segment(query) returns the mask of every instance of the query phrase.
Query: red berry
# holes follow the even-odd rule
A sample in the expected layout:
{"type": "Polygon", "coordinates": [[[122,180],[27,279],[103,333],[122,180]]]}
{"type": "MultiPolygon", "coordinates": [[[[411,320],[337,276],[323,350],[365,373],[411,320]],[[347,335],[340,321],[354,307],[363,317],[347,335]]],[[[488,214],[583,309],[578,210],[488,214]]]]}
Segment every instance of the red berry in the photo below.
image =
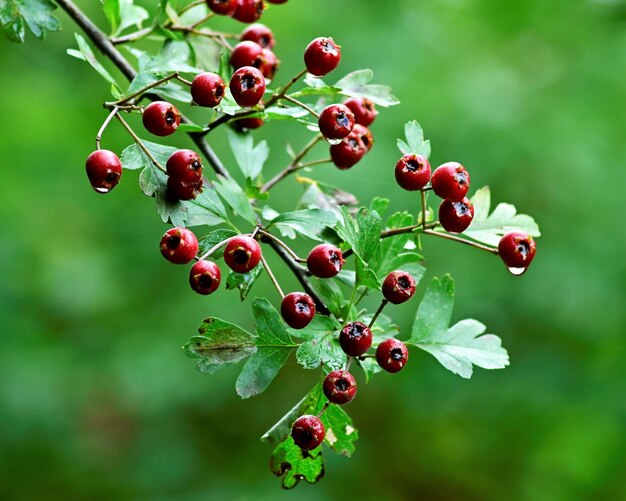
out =
{"type": "Polygon", "coordinates": [[[264,6],[263,0],[238,0],[237,5],[232,17],[237,20],[246,23],[253,23],[259,20],[263,14],[264,6]]]}
{"type": "Polygon", "coordinates": [[[356,122],[350,134],[356,134],[361,140],[369,152],[373,148],[374,144],[374,139],[373,135],[370,130],[366,127],[357,123],[356,122]]]}
{"type": "Polygon", "coordinates": [[[233,125],[237,130],[242,131],[257,129],[264,125],[264,121],[260,118],[251,117],[249,118],[244,118],[236,120],[233,125]]]}
{"type": "Polygon", "coordinates": [[[191,86],[191,94],[194,102],[200,106],[213,108],[219,105],[225,94],[226,87],[222,78],[218,74],[207,72],[197,75],[194,79],[191,86]]]}
{"type": "Polygon", "coordinates": [[[165,233],[162,238],[160,244],[161,254],[169,261],[175,264],[186,264],[192,261],[195,257],[198,251],[198,242],[193,232],[185,228],[172,228],[165,233]]]}
{"type": "Polygon", "coordinates": [[[264,48],[259,44],[253,41],[242,41],[235,46],[232,53],[231,52],[230,62],[234,69],[238,69],[247,66],[259,67],[261,56],[264,48]]]}
{"type": "Polygon", "coordinates": [[[454,233],[460,233],[466,230],[472,222],[474,215],[474,208],[469,199],[465,198],[459,202],[453,202],[446,200],[442,202],[439,208],[439,222],[446,231],[454,233]]]}
{"type": "Polygon", "coordinates": [[[357,134],[353,131],[339,143],[330,146],[330,154],[333,162],[338,168],[346,170],[350,168],[360,161],[367,152],[367,147],[364,143],[362,137],[357,134]]]}
{"type": "Polygon", "coordinates": [[[193,200],[202,192],[203,184],[202,177],[198,181],[194,181],[187,183],[179,181],[174,178],[168,177],[167,184],[167,194],[170,199],[175,200],[193,200]]]}
{"type": "Polygon", "coordinates": [[[376,351],[376,358],[379,366],[389,373],[398,373],[407,363],[409,354],[406,345],[402,342],[394,338],[390,338],[380,343],[376,351]]]}
{"type": "Polygon", "coordinates": [[[256,66],[267,80],[273,80],[275,74],[278,69],[280,62],[274,53],[269,49],[263,48],[258,65],[256,66]]]}
{"type": "Polygon", "coordinates": [[[144,111],[142,117],[144,127],[151,133],[161,137],[170,135],[174,133],[180,124],[181,116],[177,108],[168,102],[160,101],[155,101],[147,106],[144,111]]]}
{"type": "Polygon", "coordinates": [[[168,159],[166,165],[166,170],[169,177],[177,182],[188,183],[197,183],[202,177],[203,167],[199,155],[192,150],[182,149],[174,152],[168,159]]]}
{"type": "Polygon", "coordinates": [[[336,44],[332,38],[327,38],[321,37],[313,40],[307,47],[304,54],[304,60],[308,72],[319,77],[326,75],[335,69],[338,65],[341,58],[341,47],[336,44]]]}
{"type": "Polygon", "coordinates": [[[383,295],[385,299],[393,304],[400,304],[406,302],[414,295],[416,288],[416,283],[413,277],[408,273],[400,270],[396,270],[388,274],[383,283],[382,288],[383,295]]]}
{"type": "Polygon", "coordinates": [[[307,258],[307,267],[311,274],[319,278],[331,278],[338,274],[344,263],[343,255],[340,249],[330,244],[320,244],[311,250],[307,258]]]}
{"type": "Polygon", "coordinates": [[[117,155],[113,152],[108,150],[98,150],[91,153],[86,160],[86,170],[88,178],[93,189],[99,193],[105,194],[112,190],[119,182],[122,172],[122,167],[121,162],[117,155]]]}
{"type": "Polygon", "coordinates": [[[333,104],[325,108],[321,113],[318,120],[318,124],[321,132],[326,139],[343,139],[351,132],[355,124],[354,115],[350,109],[343,105],[339,104],[333,104]]]}
{"type": "Polygon", "coordinates": [[[498,246],[498,251],[501,258],[508,268],[527,269],[534,258],[536,253],[536,245],[534,239],[529,235],[523,232],[510,232],[502,237],[498,246]]]}
{"type": "Polygon", "coordinates": [[[339,340],[341,347],[347,355],[356,357],[362,355],[367,352],[370,348],[373,340],[372,333],[368,326],[361,322],[356,321],[348,324],[341,330],[339,340]]]}
{"type": "Polygon", "coordinates": [[[316,448],[323,442],[325,435],[325,429],[323,424],[320,419],[312,415],[304,415],[297,419],[292,426],[291,435],[297,447],[306,450],[311,450],[316,448]]]}
{"type": "Polygon", "coordinates": [[[285,322],[294,329],[302,329],[308,325],[312,320],[315,314],[316,310],[315,304],[311,296],[305,293],[294,292],[287,295],[283,298],[281,305],[281,314],[285,322]]]}
{"type": "Polygon", "coordinates": [[[328,400],[332,403],[340,405],[348,403],[354,399],[357,391],[357,385],[354,377],[348,372],[344,370],[337,370],[329,373],[324,380],[323,385],[323,391],[328,400]]]}
{"type": "Polygon", "coordinates": [[[255,42],[264,48],[272,49],[275,44],[275,38],[271,29],[264,25],[259,23],[248,26],[242,33],[241,36],[241,41],[250,41],[255,42]]]}
{"type": "Polygon", "coordinates": [[[191,288],[196,292],[203,295],[208,295],[213,293],[219,287],[221,280],[221,273],[219,268],[216,263],[210,261],[202,260],[197,262],[191,267],[189,280],[191,288]]]}
{"type": "Polygon", "coordinates": [[[231,238],[226,245],[224,253],[224,260],[229,267],[237,273],[247,273],[257,266],[261,257],[261,250],[257,241],[252,237],[244,235],[240,235],[231,238]]]}
{"type": "Polygon", "coordinates": [[[253,67],[247,66],[239,69],[233,74],[230,83],[230,89],[233,97],[239,106],[244,107],[252,107],[257,105],[261,100],[265,91],[266,87],[265,79],[260,71],[253,67]]]}
{"type": "Polygon", "coordinates": [[[434,172],[431,180],[432,188],[436,195],[446,200],[453,201],[462,201],[467,194],[470,184],[470,176],[466,169],[460,164],[456,162],[449,162],[438,167],[434,172]]]}
{"type": "Polygon", "coordinates": [[[396,165],[395,170],[395,177],[398,184],[404,189],[410,191],[417,191],[423,189],[429,182],[431,175],[431,167],[428,161],[424,156],[413,154],[407,154],[400,159],[396,165]]]}
{"type": "Polygon", "coordinates": [[[366,98],[350,98],[343,103],[354,113],[356,123],[368,127],[373,123],[378,113],[373,102],[366,98]]]}
{"type": "Polygon", "coordinates": [[[215,13],[221,15],[231,15],[234,13],[237,6],[237,0],[206,0],[207,5],[210,10],[215,13]]]}

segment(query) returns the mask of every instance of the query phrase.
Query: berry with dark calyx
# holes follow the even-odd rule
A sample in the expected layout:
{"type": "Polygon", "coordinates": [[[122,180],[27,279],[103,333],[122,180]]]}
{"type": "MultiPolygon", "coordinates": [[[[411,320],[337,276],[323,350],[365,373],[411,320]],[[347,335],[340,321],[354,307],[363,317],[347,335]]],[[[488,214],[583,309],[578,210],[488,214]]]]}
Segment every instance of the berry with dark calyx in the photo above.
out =
{"type": "Polygon", "coordinates": [[[366,98],[350,98],[343,103],[355,114],[356,123],[368,127],[373,123],[378,113],[373,102],[366,98]]]}
{"type": "Polygon", "coordinates": [[[413,277],[408,273],[400,270],[396,270],[388,274],[383,282],[382,291],[384,298],[391,303],[396,305],[406,302],[414,295],[416,288],[416,283],[413,277]]]}
{"type": "Polygon", "coordinates": [[[379,366],[389,373],[398,373],[407,363],[409,354],[406,345],[402,342],[393,338],[389,338],[378,345],[376,352],[376,358],[379,366]]]}
{"type": "Polygon", "coordinates": [[[361,140],[365,146],[368,152],[372,149],[374,145],[374,139],[373,135],[370,130],[366,127],[357,123],[356,122],[351,132],[351,134],[357,135],[361,140]]]}
{"type": "Polygon", "coordinates": [[[275,38],[271,29],[261,23],[257,23],[251,25],[244,30],[241,35],[241,41],[251,41],[260,45],[261,47],[271,49],[275,46],[275,38]]]}
{"type": "Polygon", "coordinates": [[[397,163],[395,169],[395,178],[400,187],[408,191],[417,191],[423,189],[429,182],[431,175],[431,167],[428,161],[424,156],[413,154],[406,154],[397,163]]]}
{"type": "Polygon", "coordinates": [[[238,0],[235,10],[232,14],[233,18],[241,22],[248,23],[253,23],[259,20],[261,17],[265,8],[263,0],[238,0]]]}
{"type": "Polygon", "coordinates": [[[210,295],[219,287],[221,280],[221,273],[217,264],[211,261],[201,260],[193,265],[190,271],[190,275],[189,279],[191,288],[196,292],[203,295],[210,295]]]}
{"type": "Polygon", "coordinates": [[[304,415],[297,419],[292,426],[291,435],[294,441],[295,445],[304,450],[312,450],[320,446],[324,439],[325,435],[325,429],[323,423],[318,417],[311,415],[304,415]]]}
{"type": "Polygon", "coordinates": [[[170,103],[162,101],[155,101],[148,105],[143,112],[142,119],[144,127],[151,133],[157,136],[163,137],[173,134],[179,126],[181,118],[180,112],[170,103]]]}
{"type": "Polygon", "coordinates": [[[229,16],[233,14],[237,6],[237,0],[206,0],[207,5],[210,10],[215,13],[221,15],[225,15],[229,16]]]}
{"type": "Polygon", "coordinates": [[[530,265],[536,254],[536,244],[533,238],[525,232],[510,232],[502,237],[498,246],[498,252],[501,258],[509,269],[520,270],[525,270],[530,265]]]}
{"type": "Polygon", "coordinates": [[[191,89],[191,94],[194,102],[200,106],[212,108],[218,106],[222,100],[225,94],[226,86],[222,78],[217,74],[209,72],[205,72],[196,76],[192,82],[191,89]]]}
{"type": "Polygon", "coordinates": [[[166,169],[168,176],[176,181],[188,184],[192,183],[196,183],[202,178],[203,168],[201,160],[198,154],[191,150],[183,149],[174,152],[168,159],[166,165],[166,169]]]}
{"type": "Polygon", "coordinates": [[[224,253],[224,260],[229,267],[234,271],[242,274],[247,273],[257,266],[261,257],[261,250],[257,241],[252,237],[245,235],[241,235],[230,238],[226,245],[224,253]]]}
{"type": "Polygon", "coordinates": [[[323,385],[323,391],[328,400],[332,403],[340,405],[348,403],[353,400],[357,392],[357,385],[354,377],[348,372],[344,370],[336,370],[329,373],[324,380],[323,385]]]}
{"type": "Polygon", "coordinates": [[[287,295],[283,298],[281,305],[281,314],[285,322],[294,329],[302,329],[308,325],[312,320],[316,311],[315,303],[311,296],[305,293],[295,292],[287,295]]]}
{"type": "Polygon", "coordinates": [[[233,75],[230,82],[230,89],[233,97],[239,106],[244,107],[252,107],[257,105],[261,100],[265,91],[266,87],[265,79],[259,70],[250,66],[239,68],[233,75]]]}
{"type": "Polygon", "coordinates": [[[194,199],[202,192],[203,184],[202,177],[198,181],[186,183],[171,177],[168,177],[167,184],[167,194],[169,199],[185,201],[194,199]]]}
{"type": "Polygon", "coordinates": [[[373,338],[372,333],[368,326],[361,322],[356,321],[348,324],[340,331],[339,340],[341,347],[346,354],[354,357],[361,356],[369,350],[371,346],[373,338]]]}
{"type": "Polygon", "coordinates": [[[175,264],[186,264],[192,261],[195,257],[198,251],[198,242],[196,237],[193,232],[185,228],[172,228],[165,233],[162,238],[160,244],[160,251],[164,258],[175,264]]]}
{"type": "Polygon", "coordinates": [[[235,121],[233,123],[234,128],[240,131],[243,131],[257,129],[264,125],[264,121],[260,118],[254,117],[250,117],[246,118],[242,118],[235,121]]]}
{"type": "Polygon", "coordinates": [[[321,37],[313,40],[307,47],[304,54],[304,60],[308,72],[315,76],[319,77],[324,76],[334,70],[339,64],[341,57],[341,47],[334,42],[332,38],[321,37]]]}
{"type": "Polygon", "coordinates": [[[231,65],[235,70],[247,66],[252,66],[257,68],[260,63],[260,59],[264,48],[259,44],[253,41],[242,41],[235,46],[231,54],[230,61],[231,65]]]}
{"type": "Polygon", "coordinates": [[[465,198],[461,201],[457,202],[453,202],[446,200],[442,202],[439,208],[439,219],[440,223],[445,230],[452,233],[461,233],[467,229],[473,220],[474,214],[474,206],[468,198],[465,198]]]}
{"type": "Polygon", "coordinates": [[[331,278],[338,274],[345,262],[341,250],[333,245],[327,244],[320,244],[311,250],[307,258],[307,267],[313,276],[320,278],[331,278]]]}
{"type": "Polygon", "coordinates": [[[462,201],[467,194],[470,184],[470,176],[464,166],[456,162],[449,162],[440,166],[433,172],[431,180],[432,188],[436,195],[446,200],[453,201],[462,201]]]}
{"type": "Polygon", "coordinates": [[[362,159],[367,152],[367,147],[364,143],[362,137],[353,131],[339,143],[330,146],[330,154],[334,165],[343,170],[351,168],[362,159]]]}
{"type": "Polygon", "coordinates": [[[89,155],[86,161],[86,170],[88,178],[93,189],[98,193],[105,194],[111,191],[119,182],[122,172],[122,165],[120,160],[116,154],[109,150],[96,150],[89,155]]]}
{"type": "Polygon", "coordinates": [[[267,80],[273,80],[275,74],[278,69],[280,62],[272,50],[264,48],[261,55],[259,60],[258,65],[252,65],[259,69],[263,75],[267,80]]]}
{"type": "Polygon", "coordinates": [[[324,137],[328,139],[343,139],[351,132],[355,124],[354,115],[350,109],[343,105],[339,104],[333,104],[325,108],[320,114],[318,121],[319,128],[324,137]]]}

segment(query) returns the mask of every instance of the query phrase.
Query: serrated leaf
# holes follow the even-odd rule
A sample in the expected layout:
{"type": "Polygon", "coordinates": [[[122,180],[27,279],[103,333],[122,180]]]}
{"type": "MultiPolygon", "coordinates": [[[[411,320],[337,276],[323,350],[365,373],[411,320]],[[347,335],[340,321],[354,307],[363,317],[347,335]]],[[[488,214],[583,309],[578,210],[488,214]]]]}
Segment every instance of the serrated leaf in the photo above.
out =
{"type": "Polygon", "coordinates": [[[156,209],[163,223],[171,222],[172,225],[178,227],[182,227],[186,226],[187,210],[186,204],[178,200],[171,199],[168,195],[166,185],[160,185],[155,192],[154,196],[156,203],[156,209]]]}
{"type": "Polygon", "coordinates": [[[347,207],[343,206],[341,207],[342,219],[336,223],[335,229],[340,238],[350,245],[356,255],[360,257],[367,264],[374,254],[379,244],[382,225],[380,217],[376,211],[370,211],[363,206],[358,212],[356,218],[352,217],[347,207]]]}
{"type": "Polygon", "coordinates": [[[403,155],[412,154],[421,155],[428,159],[431,153],[431,148],[430,141],[424,139],[424,133],[420,124],[416,121],[410,121],[405,126],[405,132],[406,142],[400,139],[397,142],[398,147],[403,155]]]}
{"type": "MultiPolygon", "coordinates": [[[[223,242],[232,237],[237,235],[236,231],[229,229],[216,229],[198,240],[199,248],[199,254],[203,255],[218,244],[223,242]]],[[[213,261],[220,259],[223,255],[224,251],[224,247],[222,246],[214,252],[208,259],[215,260],[213,261]]]]}
{"type": "Polygon", "coordinates": [[[324,413],[321,418],[326,430],[325,443],[330,446],[333,451],[344,456],[350,457],[355,452],[355,442],[358,438],[358,432],[354,427],[351,419],[341,406],[335,405],[330,405],[324,413]]]}
{"type": "Polygon", "coordinates": [[[409,343],[432,354],[447,369],[465,378],[470,378],[473,372],[473,365],[487,369],[498,369],[506,367],[509,363],[508,353],[501,345],[500,338],[492,334],[484,334],[486,327],[481,323],[472,319],[463,320],[453,326],[449,327],[454,299],[454,282],[450,276],[445,276],[442,280],[434,279],[427,291],[420,305],[410,338],[409,343]]]}
{"type": "Polygon", "coordinates": [[[269,156],[270,151],[267,141],[262,141],[255,145],[253,138],[250,134],[242,134],[229,129],[227,133],[231,149],[238,165],[246,178],[255,179],[261,174],[263,167],[269,156]]]}
{"type": "Polygon", "coordinates": [[[337,215],[341,215],[340,206],[342,205],[353,206],[358,204],[358,201],[354,195],[344,191],[334,186],[319,182],[308,178],[298,177],[298,182],[308,184],[308,187],[297,205],[297,209],[308,208],[319,208],[334,211],[337,215]]]}
{"type": "Polygon", "coordinates": [[[282,213],[275,217],[268,223],[267,228],[269,229],[273,227],[279,230],[282,235],[287,238],[294,239],[299,235],[315,240],[322,241],[320,234],[324,228],[331,227],[335,225],[338,219],[336,214],[332,211],[316,208],[282,213]]]}
{"type": "Polygon", "coordinates": [[[159,53],[154,56],[144,51],[134,48],[127,49],[138,59],[139,73],[154,74],[159,75],[162,77],[175,72],[197,74],[203,71],[189,64],[192,55],[190,47],[185,41],[171,40],[167,40],[159,53]]]}
{"type": "Polygon", "coordinates": [[[221,220],[221,222],[228,222],[228,216],[224,206],[217,194],[214,185],[207,183],[205,179],[202,192],[194,199],[187,203],[191,206],[195,206],[204,210],[212,214],[221,220]]]}
{"type": "Polygon", "coordinates": [[[306,369],[314,369],[318,367],[322,364],[332,370],[336,370],[340,369],[345,365],[347,358],[334,336],[340,327],[332,318],[316,315],[311,323],[304,329],[296,331],[292,331],[292,334],[306,340],[298,349],[296,353],[296,360],[306,369]]]}
{"type": "Polygon", "coordinates": [[[257,348],[256,352],[245,364],[237,380],[236,387],[238,395],[243,398],[247,398],[257,395],[266,389],[282,368],[295,345],[288,332],[279,314],[266,298],[253,300],[253,315],[255,319],[256,331],[255,343],[257,348]]]}
{"type": "Polygon", "coordinates": [[[160,187],[166,186],[167,179],[165,174],[151,165],[147,165],[142,171],[139,177],[139,184],[142,191],[146,196],[152,197],[160,187]]]}
{"type": "Polygon", "coordinates": [[[119,87],[116,81],[97,59],[91,48],[83,36],[75,32],[75,38],[79,47],[79,51],[68,49],[67,52],[70,55],[86,62],[93,68],[106,80],[115,88],[118,89],[119,87]]]}
{"type": "MultiPolygon", "coordinates": [[[[151,160],[137,144],[133,144],[124,149],[120,158],[124,169],[134,170],[154,165],[151,160]]],[[[178,149],[173,147],[159,144],[148,141],[142,140],[143,144],[161,166],[165,166],[169,157],[178,149]]]]}
{"type": "Polygon", "coordinates": [[[363,97],[368,99],[378,105],[385,107],[391,106],[399,104],[399,100],[393,95],[390,87],[383,85],[369,84],[373,77],[373,72],[369,69],[363,69],[350,73],[338,81],[334,86],[340,89],[342,94],[351,97],[363,97]]]}
{"type": "Polygon", "coordinates": [[[321,446],[313,451],[308,451],[298,448],[290,437],[275,448],[271,456],[270,465],[272,472],[277,476],[282,478],[282,487],[285,489],[293,489],[302,479],[311,484],[318,482],[324,476],[324,464],[321,446]]]}
{"type": "Polygon", "coordinates": [[[513,231],[521,231],[538,238],[541,234],[538,226],[532,217],[524,214],[517,214],[516,207],[510,204],[500,203],[490,215],[491,196],[489,187],[483,187],[477,191],[471,200],[474,206],[475,214],[471,224],[464,234],[477,241],[490,245],[497,246],[502,236],[513,231]]]}
{"type": "Polygon", "coordinates": [[[224,201],[231,207],[234,212],[243,218],[252,225],[256,225],[256,219],[253,207],[240,186],[237,183],[234,179],[218,176],[218,180],[214,184],[217,191],[224,201]]]}
{"type": "Polygon", "coordinates": [[[263,270],[263,266],[257,266],[248,273],[242,274],[231,272],[228,277],[226,283],[226,289],[231,290],[238,289],[240,293],[240,300],[243,302],[247,297],[252,287],[256,282],[263,270]]]}
{"type": "Polygon", "coordinates": [[[12,41],[20,42],[24,42],[25,36],[25,25],[38,39],[43,39],[46,31],[58,31],[60,28],[60,22],[50,13],[56,9],[56,5],[48,0],[3,0],[0,3],[0,24],[7,35],[12,41]]]}

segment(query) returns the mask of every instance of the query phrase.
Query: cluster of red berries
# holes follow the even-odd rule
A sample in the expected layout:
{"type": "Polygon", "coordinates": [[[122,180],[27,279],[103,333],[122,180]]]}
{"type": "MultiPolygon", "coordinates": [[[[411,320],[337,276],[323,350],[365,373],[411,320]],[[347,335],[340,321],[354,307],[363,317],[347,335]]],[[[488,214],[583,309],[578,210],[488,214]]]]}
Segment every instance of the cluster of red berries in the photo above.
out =
{"type": "MultiPolygon", "coordinates": [[[[211,11],[217,14],[222,15],[229,16],[241,22],[248,23],[254,23],[260,19],[265,9],[265,5],[263,0],[206,0],[206,4],[211,11]]],[[[267,0],[268,3],[275,4],[284,4],[288,0],[267,0]]]]}

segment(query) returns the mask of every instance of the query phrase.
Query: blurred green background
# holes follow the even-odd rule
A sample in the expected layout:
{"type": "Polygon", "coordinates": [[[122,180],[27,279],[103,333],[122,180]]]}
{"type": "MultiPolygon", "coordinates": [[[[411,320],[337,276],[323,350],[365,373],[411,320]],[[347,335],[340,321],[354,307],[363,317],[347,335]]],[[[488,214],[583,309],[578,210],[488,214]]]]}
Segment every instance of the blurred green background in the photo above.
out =
{"type": "MultiPolygon", "coordinates": [[[[408,368],[396,376],[379,375],[348,408],[361,433],[353,459],[327,454],[326,476],[317,486],[303,485],[284,493],[267,466],[271,448],[257,438],[310,388],[317,375],[300,370],[293,359],[264,395],[242,402],[233,392],[238,366],[209,377],[201,376],[179,349],[204,317],[214,314],[252,326],[249,307],[225,291],[207,299],[190,292],[185,269],[165,264],[156,247],[163,230],[152,201],[140,195],[134,173],[126,172],[121,185],[109,196],[97,196],[88,185],[83,165],[105,113],[99,104],[109,98],[107,85],[86,65],[64,55],[76,28],[62,13],[63,31],[19,46],[1,38],[0,209],[5,218],[0,245],[0,498],[7,499],[329,499],[569,500],[584,499],[626,499],[626,368],[624,187],[626,179],[626,2],[603,0],[401,0],[390,3],[373,0],[293,0],[268,10],[263,20],[275,30],[282,82],[301,67],[301,53],[312,37],[331,34],[343,46],[344,57],[336,77],[365,66],[374,69],[377,82],[391,85],[403,105],[382,112],[372,128],[378,143],[365,161],[346,173],[322,167],[314,175],[351,190],[365,203],[377,194],[392,198],[392,208],[418,210],[418,200],[397,188],[391,171],[399,155],[394,144],[407,120],[418,118],[433,143],[433,164],[455,159],[469,167],[474,189],[489,183],[495,202],[507,201],[537,218],[543,232],[536,261],[524,277],[511,277],[497,258],[443,241],[424,241],[428,272],[418,295],[433,276],[451,272],[457,281],[455,318],[476,317],[502,337],[513,362],[505,371],[477,371],[469,382],[451,374],[426,353],[413,352],[408,368]]],[[[307,132],[298,127],[272,123],[257,133],[273,145],[272,173],[285,165],[284,143],[304,144],[307,132]]],[[[271,202],[276,209],[290,208],[297,185],[288,180],[271,202]]],[[[103,146],[120,151],[130,142],[117,127],[111,127],[103,146]]],[[[392,314],[404,330],[410,329],[415,303],[396,308],[392,314]]],[[[233,163],[222,131],[210,139],[229,165],[233,163]]],[[[107,26],[95,1],[81,2],[102,26],[107,26]]],[[[253,294],[277,298],[264,279],[253,294]]],[[[221,24],[232,32],[243,26],[228,19],[221,24]]]]}

